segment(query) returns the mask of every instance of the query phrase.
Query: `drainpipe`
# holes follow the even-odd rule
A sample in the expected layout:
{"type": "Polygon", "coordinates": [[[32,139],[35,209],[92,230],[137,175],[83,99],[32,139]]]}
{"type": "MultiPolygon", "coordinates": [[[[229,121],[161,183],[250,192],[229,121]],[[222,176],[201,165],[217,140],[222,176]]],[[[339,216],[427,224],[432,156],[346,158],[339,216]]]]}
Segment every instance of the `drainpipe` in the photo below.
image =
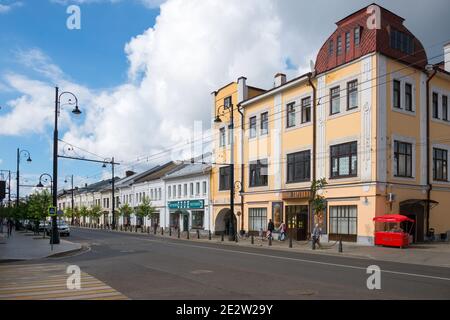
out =
{"type": "MultiPolygon", "coordinates": [[[[309,72],[311,73],[308,73],[308,81],[313,90],[312,108],[312,112],[313,134],[313,142],[312,163],[312,181],[314,182],[316,179],[316,130],[317,126],[316,115],[316,88],[313,83],[312,81],[313,73],[309,72]]],[[[310,222],[310,231],[312,231],[311,227],[314,221],[312,221],[309,218],[310,222]]],[[[314,199],[315,195],[311,193],[311,200],[314,199]]],[[[312,208],[309,204],[310,212],[312,212],[312,208]]],[[[310,214],[311,219],[312,218],[312,214],[310,214]]]]}
{"type": "Polygon", "coordinates": [[[243,162],[244,157],[243,150],[244,152],[243,143],[243,139],[244,125],[245,121],[243,111],[242,113],[242,108],[240,104],[238,104],[237,109],[241,116],[241,142],[240,140],[241,148],[241,188],[240,192],[241,204],[241,230],[244,230],[244,194],[243,196],[244,188],[244,160],[243,162]]]}
{"type": "Polygon", "coordinates": [[[428,234],[429,230],[430,203],[431,197],[432,184],[430,182],[430,157],[431,153],[430,144],[430,82],[437,72],[435,66],[433,66],[433,73],[429,74],[426,82],[426,149],[426,153],[427,159],[426,163],[427,165],[426,169],[427,175],[426,179],[427,185],[427,194],[426,215],[426,234],[428,234]]]}

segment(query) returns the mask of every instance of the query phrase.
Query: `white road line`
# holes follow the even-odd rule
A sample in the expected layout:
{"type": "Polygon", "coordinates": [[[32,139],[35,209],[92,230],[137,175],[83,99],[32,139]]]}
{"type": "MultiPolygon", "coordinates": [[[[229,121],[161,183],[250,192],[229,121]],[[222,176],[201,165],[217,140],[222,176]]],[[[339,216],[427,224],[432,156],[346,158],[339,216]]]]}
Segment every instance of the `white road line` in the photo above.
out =
{"type": "MultiPolygon", "coordinates": [[[[206,249],[225,252],[243,254],[264,257],[278,259],[316,264],[332,266],[338,267],[355,269],[367,271],[367,268],[363,267],[359,267],[350,265],[340,264],[303,259],[286,257],[279,256],[247,252],[235,250],[231,250],[218,248],[214,248],[202,246],[185,244],[170,242],[166,242],[164,243],[175,245],[189,247],[193,247],[206,249]]],[[[381,272],[402,275],[416,277],[428,278],[433,279],[439,280],[450,281],[450,278],[441,277],[419,274],[400,272],[389,270],[381,270],[381,272]]],[[[157,240],[142,239],[148,241],[155,241],[157,240]]]]}

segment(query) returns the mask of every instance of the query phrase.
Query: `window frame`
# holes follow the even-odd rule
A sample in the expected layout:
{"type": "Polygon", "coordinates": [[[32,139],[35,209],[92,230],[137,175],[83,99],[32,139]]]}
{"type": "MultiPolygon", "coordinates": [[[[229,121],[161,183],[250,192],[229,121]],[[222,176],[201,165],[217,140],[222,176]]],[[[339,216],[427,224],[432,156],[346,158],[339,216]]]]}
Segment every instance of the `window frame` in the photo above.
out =
{"type": "Polygon", "coordinates": [[[401,84],[400,80],[394,79],[393,82],[393,101],[392,101],[394,110],[395,109],[402,109],[401,106],[401,84]],[[397,95],[396,97],[396,93],[397,91],[397,95]],[[398,87],[398,88],[395,87],[399,86],[398,87]]]}
{"type": "Polygon", "coordinates": [[[439,116],[439,102],[438,104],[439,98],[439,94],[436,92],[432,92],[432,115],[433,119],[440,119],[439,116]]]}
{"type": "Polygon", "coordinates": [[[436,147],[433,147],[433,180],[436,181],[444,182],[448,182],[448,151],[449,150],[436,147]],[[440,165],[441,171],[438,177],[437,163],[441,161],[441,167],[440,165]],[[443,155],[439,158],[437,158],[437,154],[439,152],[443,155]]]}
{"type": "Polygon", "coordinates": [[[342,54],[342,37],[343,36],[339,35],[337,37],[337,45],[336,52],[338,56],[342,54]]]}
{"type": "Polygon", "coordinates": [[[260,118],[260,135],[267,135],[269,131],[269,122],[268,115],[269,117],[268,111],[261,113],[260,118]]]}
{"type": "Polygon", "coordinates": [[[296,109],[295,102],[291,102],[286,105],[286,128],[291,128],[296,126],[296,109]],[[289,117],[292,117],[292,122],[294,123],[290,124],[290,122],[291,118],[289,117]]]}
{"type": "Polygon", "coordinates": [[[308,97],[302,98],[301,101],[301,122],[302,124],[311,122],[311,98],[309,95],[308,97]],[[303,119],[305,118],[305,115],[307,115],[307,120],[303,119]],[[304,103],[307,102],[309,103],[304,103]]]}
{"type": "Polygon", "coordinates": [[[448,97],[447,95],[443,95],[441,96],[442,104],[442,120],[445,121],[449,121],[449,117],[448,102],[448,97]],[[444,109],[445,107],[445,111],[444,109]]]}
{"type": "Polygon", "coordinates": [[[251,161],[249,164],[249,188],[260,187],[268,186],[268,176],[267,172],[268,168],[268,163],[267,159],[259,159],[255,161],[251,161]],[[266,171],[266,174],[261,174],[265,167],[266,171]]]}
{"type": "Polygon", "coordinates": [[[330,89],[330,115],[335,115],[340,113],[340,98],[341,100],[340,93],[340,86],[336,86],[331,88],[330,89]],[[338,109],[338,111],[334,112],[333,113],[333,109],[334,103],[337,103],[338,109]],[[332,92],[336,91],[335,92],[335,93],[332,92]]]}
{"type": "Polygon", "coordinates": [[[399,140],[394,140],[394,157],[393,161],[395,161],[395,167],[396,169],[394,173],[394,177],[407,178],[414,178],[413,171],[414,173],[413,162],[413,154],[414,152],[412,143],[399,140]],[[400,174],[400,156],[404,156],[405,157],[404,162],[405,174],[400,174]],[[405,153],[401,153],[400,150],[401,145],[404,145],[405,149],[405,153]],[[408,163],[410,169],[410,173],[408,176],[408,163]],[[407,153],[409,148],[410,151],[412,152],[409,154],[407,153]]]}
{"type": "Polygon", "coordinates": [[[256,115],[254,116],[249,117],[249,139],[256,138],[257,134],[257,119],[256,115]]]}
{"type": "Polygon", "coordinates": [[[358,205],[334,205],[329,207],[329,234],[337,235],[358,236],[358,205]],[[341,233],[340,223],[344,223],[347,227],[347,233],[341,233]],[[350,216],[351,209],[355,209],[355,216],[350,216]],[[352,225],[354,229],[350,230],[352,225]],[[351,223],[352,219],[354,222],[353,224],[351,223]]]}
{"type": "Polygon", "coordinates": [[[358,108],[359,107],[358,98],[359,98],[358,91],[358,79],[354,79],[354,80],[347,82],[347,110],[353,110],[358,108]],[[353,94],[356,93],[356,105],[352,107],[350,107],[351,95],[353,94]],[[356,83],[356,85],[355,86],[351,88],[352,83],[353,84],[356,83]]]}
{"type": "Polygon", "coordinates": [[[286,155],[286,184],[304,182],[311,180],[311,150],[305,150],[301,151],[292,153],[286,155]],[[304,175],[302,178],[299,174],[296,175],[297,171],[302,168],[304,175]],[[291,170],[295,171],[290,175],[291,170]],[[292,179],[289,178],[292,176],[292,179]]]}
{"type": "Polygon", "coordinates": [[[219,191],[225,191],[230,190],[230,180],[231,170],[231,166],[224,166],[219,168],[219,191]]]}
{"type": "Polygon", "coordinates": [[[225,147],[226,145],[226,129],[225,127],[221,127],[219,130],[219,147],[225,147]]]}
{"type": "Polygon", "coordinates": [[[413,86],[411,83],[405,82],[405,111],[412,112],[414,112],[413,105],[413,86]],[[408,103],[408,95],[409,97],[409,106],[408,103]],[[410,91],[408,94],[408,89],[407,89],[408,87],[410,91]]]}
{"type": "Polygon", "coordinates": [[[358,25],[358,27],[354,28],[354,43],[355,47],[358,46],[359,46],[361,39],[361,29],[358,25]]]}
{"type": "Polygon", "coordinates": [[[267,224],[267,217],[268,211],[266,207],[261,207],[259,208],[249,208],[248,211],[248,226],[249,232],[258,232],[262,229],[263,231],[266,230],[267,224]],[[259,230],[254,230],[255,225],[258,229],[259,230]]]}
{"type": "Polygon", "coordinates": [[[358,175],[358,142],[356,141],[347,142],[333,145],[330,146],[330,179],[337,179],[357,177],[358,175]],[[348,174],[341,174],[340,160],[347,158],[349,167],[348,168],[348,174]],[[335,159],[337,160],[337,174],[334,174],[333,168],[333,164],[335,159]],[[354,156],[356,156],[356,164],[352,171],[352,165],[353,165],[352,161],[354,156]],[[341,151],[348,145],[348,152],[341,151]],[[355,152],[351,151],[355,148],[355,152]],[[335,152],[335,148],[337,151],[335,152]]]}
{"type": "Polygon", "coordinates": [[[351,46],[351,36],[350,31],[347,31],[345,34],[345,51],[347,54],[350,50],[351,46]]]}

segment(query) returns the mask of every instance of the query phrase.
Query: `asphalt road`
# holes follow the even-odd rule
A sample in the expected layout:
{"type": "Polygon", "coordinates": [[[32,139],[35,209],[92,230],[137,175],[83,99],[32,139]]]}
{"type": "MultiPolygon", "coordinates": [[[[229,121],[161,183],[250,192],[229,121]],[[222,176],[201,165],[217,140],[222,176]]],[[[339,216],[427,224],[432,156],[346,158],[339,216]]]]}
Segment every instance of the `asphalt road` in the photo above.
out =
{"type": "Polygon", "coordinates": [[[65,263],[78,265],[82,271],[90,274],[132,299],[314,299],[450,299],[450,268],[444,268],[324,255],[230,246],[220,244],[162,238],[146,235],[118,233],[103,230],[73,229],[69,240],[89,245],[90,250],[69,257],[51,258],[31,263],[65,263]],[[367,286],[368,273],[366,268],[371,265],[378,265],[381,270],[381,289],[369,290],[367,286]]]}

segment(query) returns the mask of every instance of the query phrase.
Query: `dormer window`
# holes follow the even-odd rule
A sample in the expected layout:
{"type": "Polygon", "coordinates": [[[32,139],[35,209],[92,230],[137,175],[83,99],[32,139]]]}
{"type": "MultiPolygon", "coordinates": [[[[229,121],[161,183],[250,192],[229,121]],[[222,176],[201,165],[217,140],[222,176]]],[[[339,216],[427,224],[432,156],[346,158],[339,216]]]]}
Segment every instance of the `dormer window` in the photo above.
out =
{"type": "Polygon", "coordinates": [[[341,36],[338,36],[337,39],[337,55],[340,55],[342,52],[342,40],[341,36]]]}
{"type": "Polygon", "coordinates": [[[345,46],[346,50],[344,51],[349,52],[350,50],[350,32],[346,32],[345,35],[345,46]]]}
{"type": "Polygon", "coordinates": [[[414,52],[414,38],[411,36],[403,32],[397,30],[391,27],[390,36],[390,47],[392,48],[400,51],[407,54],[413,54],[414,52]]]}
{"type": "Polygon", "coordinates": [[[354,29],[354,44],[355,46],[359,46],[360,42],[360,28],[358,25],[358,27],[354,29]]]}
{"type": "Polygon", "coordinates": [[[333,53],[334,48],[333,47],[333,41],[331,38],[329,41],[329,46],[328,51],[329,55],[332,55],[333,53]]]}

